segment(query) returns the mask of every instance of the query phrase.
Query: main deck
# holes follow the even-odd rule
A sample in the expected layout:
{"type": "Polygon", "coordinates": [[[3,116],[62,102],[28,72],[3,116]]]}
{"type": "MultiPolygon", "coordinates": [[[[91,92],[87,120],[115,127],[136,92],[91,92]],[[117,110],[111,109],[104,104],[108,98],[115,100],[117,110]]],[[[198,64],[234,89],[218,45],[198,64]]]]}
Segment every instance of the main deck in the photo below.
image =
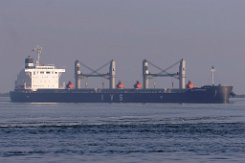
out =
{"type": "Polygon", "coordinates": [[[17,102],[79,102],[98,103],[96,102],[105,103],[229,103],[229,99],[232,88],[231,86],[205,86],[200,88],[186,89],[41,89],[33,91],[34,90],[15,90],[10,93],[12,101],[17,102]]]}

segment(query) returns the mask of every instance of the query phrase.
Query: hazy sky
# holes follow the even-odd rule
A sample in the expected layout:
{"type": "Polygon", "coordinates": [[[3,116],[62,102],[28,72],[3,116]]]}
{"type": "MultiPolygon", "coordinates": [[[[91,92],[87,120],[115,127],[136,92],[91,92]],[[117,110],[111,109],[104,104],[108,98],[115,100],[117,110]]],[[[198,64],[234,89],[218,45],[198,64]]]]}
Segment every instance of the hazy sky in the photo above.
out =
{"type": "MultiPolygon", "coordinates": [[[[62,76],[62,81],[74,80],[73,75],[74,60],[78,59],[92,67],[97,68],[112,59],[116,59],[117,67],[117,80],[123,80],[127,87],[131,87],[136,80],[142,80],[142,60],[146,58],[160,67],[165,68],[182,58],[187,60],[187,78],[192,80],[198,86],[211,83],[210,67],[214,65],[216,69],[215,78],[217,83],[234,86],[237,93],[245,93],[245,0],[239,0],[0,0],[0,92],[6,92],[13,89],[17,74],[24,66],[24,58],[33,54],[30,50],[38,44],[44,48],[41,62],[53,64],[66,69],[66,73],[62,76]]],[[[155,80],[157,86],[170,87],[173,80],[177,84],[176,80],[166,78],[155,80]]],[[[98,87],[99,83],[107,81],[98,78],[94,79],[88,79],[90,86],[98,87]]],[[[176,67],[169,72],[175,72],[179,69],[176,67]]],[[[151,68],[151,72],[159,72],[155,69],[151,68]]]]}

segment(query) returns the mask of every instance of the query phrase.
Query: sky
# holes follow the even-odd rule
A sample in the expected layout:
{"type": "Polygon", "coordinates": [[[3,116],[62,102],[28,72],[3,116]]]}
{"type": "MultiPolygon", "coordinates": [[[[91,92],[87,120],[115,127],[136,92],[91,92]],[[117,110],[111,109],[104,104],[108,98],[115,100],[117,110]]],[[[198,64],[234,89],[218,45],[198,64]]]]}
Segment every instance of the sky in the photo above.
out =
{"type": "MultiPolygon", "coordinates": [[[[191,80],[197,86],[211,84],[211,67],[215,66],[215,84],[232,85],[236,93],[245,93],[245,23],[244,19],[245,11],[245,0],[240,0],[0,0],[0,92],[7,92],[14,89],[14,82],[20,70],[24,68],[24,60],[28,55],[37,56],[31,50],[38,45],[44,48],[40,63],[54,64],[58,67],[67,69],[61,80],[65,82],[74,80],[74,63],[76,59],[95,69],[113,59],[117,62],[117,81],[122,80],[128,88],[132,88],[136,80],[142,81],[142,60],[146,59],[163,69],[183,58],[187,61],[187,80],[191,80]]],[[[157,87],[171,87],[172,82],[178,87],[178,81],[171,78],[158,78],[151,80],[151,85],[155,82],[157,87]]],[[[102,82],[108,83],[101,78],[88,78],[89,87],[100,87],[102,82]]],[[[160,71],[150,66],[150,72],[155,73],[160,71]]],[[[173,72],[178,72],[178,66],[168,71],[173,72]]],[[[108,67],[100,72],[108,72],[108,67]]],[[[82,72],[90,72],[84,68],[82,72]]]]}

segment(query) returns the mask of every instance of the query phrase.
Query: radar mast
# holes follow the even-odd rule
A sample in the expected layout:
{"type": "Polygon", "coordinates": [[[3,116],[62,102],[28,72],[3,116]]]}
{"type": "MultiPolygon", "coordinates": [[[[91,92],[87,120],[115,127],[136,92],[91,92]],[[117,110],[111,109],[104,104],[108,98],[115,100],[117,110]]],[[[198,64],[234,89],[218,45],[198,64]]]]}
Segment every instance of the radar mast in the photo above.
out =
{"type": "Polygon", "coordinates": [[[211,79],[212,85],[215,85],[214,74],[216,70],[214,66],[212,66],[210,72],[211,70],[211,79]]]}
{"type": "Polygon", "coordinates": [[[32,51],[36,52],[37,53],[37,57],[36,64],[38,67],[40,64],[40,57],[42,53],[42,47],[38,45],[37,44],[36,49],[35,47],[32,51]]]}

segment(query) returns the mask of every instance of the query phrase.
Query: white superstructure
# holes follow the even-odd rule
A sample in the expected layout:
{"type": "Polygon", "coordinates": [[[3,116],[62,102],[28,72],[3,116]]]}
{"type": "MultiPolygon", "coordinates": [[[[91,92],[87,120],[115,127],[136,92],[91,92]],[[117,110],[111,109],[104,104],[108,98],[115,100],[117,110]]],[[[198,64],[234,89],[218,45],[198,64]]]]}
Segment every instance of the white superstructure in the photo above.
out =
{"type": "Polygon", "coordinates": [[[57,89],[61,88],[60,85],[60,80],[59,82],[60,77],[65,71],[65,69],[59,69],[57,68],[53,65],[41,65],[39,62],[39,58],[41,53],[40,48],[39,48],[37,52],[38,54],[38,60],[34,63],[34,59],[29,56],[29,57],[25,59],[25,68],[21,70],[22,71],[18,74],[17,79],[15,82],[15,88],[18,89],[29,89],[33,90],[42,89],[57,89]]]}

